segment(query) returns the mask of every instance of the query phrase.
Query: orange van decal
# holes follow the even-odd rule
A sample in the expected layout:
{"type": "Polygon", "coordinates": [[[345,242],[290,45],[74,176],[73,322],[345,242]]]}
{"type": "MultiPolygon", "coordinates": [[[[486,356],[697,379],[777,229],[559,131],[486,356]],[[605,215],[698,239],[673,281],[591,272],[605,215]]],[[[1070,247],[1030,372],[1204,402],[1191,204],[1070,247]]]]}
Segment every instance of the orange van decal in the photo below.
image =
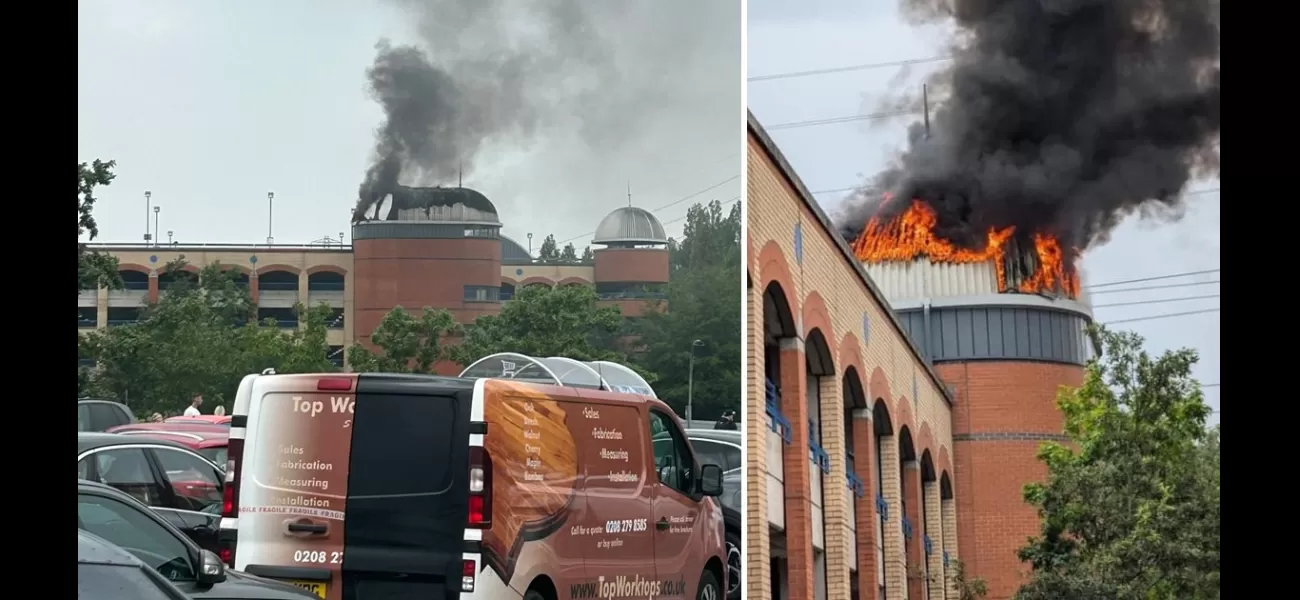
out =
{"type": "Polygon", "coordinates": [[[505,583],[511,581],[520,549],[525,541],[545,538],[563,525],[576,496],[578,480],[578,459],[576,446],[566,411],[559,402],[534,388],[504,381],[487,381],[484,387],[484,417],[489,426],[484,447],[492,460],[493,525],[483,536],[484,559],[505,583]]]}

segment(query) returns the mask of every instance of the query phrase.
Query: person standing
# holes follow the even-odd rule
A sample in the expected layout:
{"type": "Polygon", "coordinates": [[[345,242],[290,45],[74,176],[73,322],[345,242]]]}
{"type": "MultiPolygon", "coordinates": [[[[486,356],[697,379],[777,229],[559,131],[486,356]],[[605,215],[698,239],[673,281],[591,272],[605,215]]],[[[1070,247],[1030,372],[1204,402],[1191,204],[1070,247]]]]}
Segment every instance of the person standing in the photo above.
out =
{"type": "Polygon", "coordinates": [[[203,403],[203,397],[200,395],[195,395],[192,400],[191,405],[185,409],[183,416],[190,417],[199,416],[202,414],[200,408],[203,403]]]}

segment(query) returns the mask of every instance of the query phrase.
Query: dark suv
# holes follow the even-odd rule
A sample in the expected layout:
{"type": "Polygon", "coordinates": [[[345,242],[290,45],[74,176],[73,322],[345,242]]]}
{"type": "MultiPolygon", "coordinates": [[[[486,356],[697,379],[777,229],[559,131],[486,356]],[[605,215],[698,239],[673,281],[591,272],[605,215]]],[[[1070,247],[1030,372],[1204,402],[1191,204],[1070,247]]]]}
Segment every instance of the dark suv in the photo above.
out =
{"type": "Polygon", "coordinates": [[[135,419],[129,408],[122,404],[109,400],[83,399],[78,400],[78,432],[97,432],[104,431],[111,427],[133,423],[135,419]]]}

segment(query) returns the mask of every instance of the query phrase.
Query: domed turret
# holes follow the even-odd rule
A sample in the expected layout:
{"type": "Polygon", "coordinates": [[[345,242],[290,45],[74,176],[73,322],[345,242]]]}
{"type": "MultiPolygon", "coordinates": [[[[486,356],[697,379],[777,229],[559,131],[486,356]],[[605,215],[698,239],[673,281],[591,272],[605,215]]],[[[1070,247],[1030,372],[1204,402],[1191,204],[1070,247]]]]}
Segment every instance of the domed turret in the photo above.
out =
{"type": "Polygon", "coordinates": [[[625,247],[666,245],[668,241],[663,225],[651,212],[640,208],[628,206],[616,209],[602,220],[596,230],[593,243],[613,247],[625,247]]]}

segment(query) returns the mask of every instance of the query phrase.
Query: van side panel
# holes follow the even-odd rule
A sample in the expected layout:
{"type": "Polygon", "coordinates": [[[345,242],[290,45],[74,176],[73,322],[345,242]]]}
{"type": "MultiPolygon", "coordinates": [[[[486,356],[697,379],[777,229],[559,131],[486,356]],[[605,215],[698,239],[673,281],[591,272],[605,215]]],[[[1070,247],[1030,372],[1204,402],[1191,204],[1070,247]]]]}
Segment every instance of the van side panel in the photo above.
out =
{"type": "Polygon", "coordinates": [[[495,578],[522,594],[536,575],[544,574],[555,580],[583,576],[582,553],[570,542],[567,529],[573,519],[584,511],[578,454],[571,425],[579,408],[558,400],[539,387],[499,380],[484,381],[483,404],[488,430],[483,446],[492,462],[493,511],[491,528],[483,533],[483,566],[481,578],[495,578]]]}
{"type": "Polygon", "coordinates": [[[440,389],[426,379],[360,375],[352,436],[342,568],[344,597],[441,597],[458,594],[468,512],[470,412],[473,394],[467,389],[440,389]]]}

